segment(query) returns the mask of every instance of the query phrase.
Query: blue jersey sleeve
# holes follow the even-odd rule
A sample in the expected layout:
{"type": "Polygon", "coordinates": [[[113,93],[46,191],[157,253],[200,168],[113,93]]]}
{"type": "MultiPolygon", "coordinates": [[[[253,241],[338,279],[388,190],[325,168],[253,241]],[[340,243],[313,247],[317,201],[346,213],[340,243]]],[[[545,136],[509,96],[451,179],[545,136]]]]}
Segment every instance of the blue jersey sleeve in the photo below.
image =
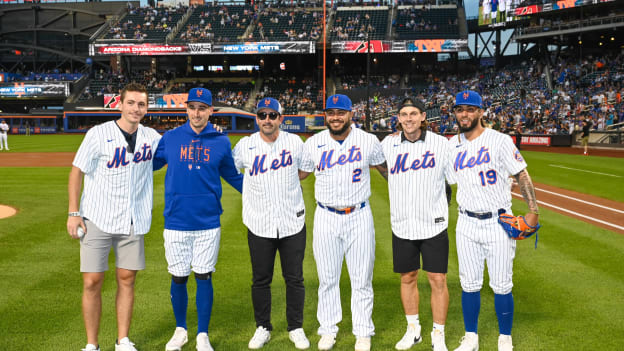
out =
{"type": "Polygon", "coordinates": [[[231,186],[241,193],[242,193],[243,180],[243,176],[238,170],[235,165],[231,150],[231,144],[228,138],[226,137],[224,138],[227,142],[227,149],[225,155],[221,161],[220,167],[220,171],[221,177],[227,181],[231,186]]]}
{"type": "Polygon", "coordinates": [[[154,155],[153,164],[153,170],[156,171],[160,169],[165,165],[168,163],[166,157],[166,151],[165,147],[167,134],[165,133],[159,142],[156,151],[154,155]]]}

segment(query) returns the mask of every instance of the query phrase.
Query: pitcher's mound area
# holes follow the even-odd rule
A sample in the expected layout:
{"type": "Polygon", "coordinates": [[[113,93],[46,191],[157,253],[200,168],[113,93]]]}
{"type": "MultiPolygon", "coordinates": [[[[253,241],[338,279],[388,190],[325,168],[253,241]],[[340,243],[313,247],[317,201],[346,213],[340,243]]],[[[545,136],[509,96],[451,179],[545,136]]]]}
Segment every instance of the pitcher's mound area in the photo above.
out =
{"type": "Polygon", "coordinates": [[[0,219],[2,219],[13,216],[14,215],[18,212],[17,211],[15,208],[5,205],[1,205],[0,203],[0,219]]]}

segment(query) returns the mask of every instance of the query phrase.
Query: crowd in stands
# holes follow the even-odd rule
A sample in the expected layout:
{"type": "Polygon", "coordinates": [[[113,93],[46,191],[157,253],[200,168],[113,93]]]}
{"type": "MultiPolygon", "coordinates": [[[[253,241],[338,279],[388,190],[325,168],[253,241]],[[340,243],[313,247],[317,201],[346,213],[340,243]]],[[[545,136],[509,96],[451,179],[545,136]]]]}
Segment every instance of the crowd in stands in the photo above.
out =
{"type": "MultiPolygon", "coordinates": [[[[166,34],[172,31],[178,21],[187,11],[188,7],[180,4],[176,7],[142,7],[136,8],[130,7],[127,15],[115,26],[111,26],[106,37],[110,39],[129,39],[138,40],[149,39],[152,34],[159,33],[166,34]]],[[[156,35],[157,39],[163,35],[156,35]]]]}
{"type": "Polygon", "coordinates": [[[94,74],[93,78],[82,94],[79,100],[88,100],[96,96],[101,96],[107,94],[118,94],[122,87],[131,82],[136,82],[144,85],[150,94],[158,93],[162,93],[167,85],[169,80],[173,77],[171,73],[167,72],[152,72],[148,70],[140,71],[134,71],[128,74],[120,70],[116,71],[105,71],[102,69],[94,74]]]}
{"type": "Polygon", "coordinates": [[[61,70],[59,69],[51,69],[41,72],[28,72],[22,73],[18,70],[16,73],[0,72],[3,77],[4,82],[16,82],[20,81],[24,82],[31,81],[43,82],[74,81],[78,80],[85,75],[76,71],[72,73],[70,69],[61,70]]]}
{"type": "Polygon", "coordinates": [[[216,83],[212,82],[208,82],[202,83],[196,82],[194,83],[177,83],[173,85],[169,91],[169,93],[185,93],[195,87],[204,87],[210,90],[213,96],[213,101],[219,102],[220,104],[237,108],[242,109],[249,99],[249,95],[255,84],[251,82],[220,82],[216,83]]]}
{"type": "MultiPolygon", "coordinates": [[[[380,75],[376,75],[370,76],[370,86],[376,88],[396,88],[400,87],[400,74],[393,74],[388,76],[380,75]]],[[[346,75],[341,77],[341,86],[343,90],[358,89],[366,87],[366,77],[363,73],[362,75],[346,75]]]]}
{"type": "Polygon", "coordinates": [[[280,78],[270,77],[264,80],[262,90],[256,95],[256,100],[266,97],[272,97],[278,99],[282,106],[284,114],[293,114],[307,112],[313,112],[322,108],[319,99],[320,93],[317,84],[311,79],[306,78],[302,79],[297,79],[296,77],[288,78],[280,78]]]}
{"type": "MultiPolygon", "coordinates": [[[[431,130],[441,133],[455,133],[458,127],[452,115],[452,109],[456,93],[467,89],[476,90],[482,95],[484,103],[484,120],[487,126],[507,133],[540,134],[569,134],[580,130],[582,120],[587,119],[591,121],[593,130],[604,130],[614,124],[624,122],[624,103],[621,98],[624,93],[624,54],[613,57],[559,60],[552,70],[554,89],[550,90],[545,83],[546,75],[541,65],[536,62],[524,62],[519,65],[512,65],[498,70],[491,68],[466,77],[451,75],[444,77],[428,76],[429,84],[426,89],[417,92],[416,96],[425,102],[431,130]]],[[[393,122],[393,116],[397,114],[395,107],[404,96],[395,96],[385,97],[373,97],[370,102],[373,127],[377,129],[391,129],[393,122]]],[[[365,113],[366,100],[353,104],[357,122],[361,122],[365,113]]]]}
{"type": "Polygon", "coordinates": [[[256,27],[257,34],[254,38],[263,41],[271,40],[286,41],[299,41],[318,40],[322,34],[322,13],[318,11],[314,11],[310,9],[304,9],[300,11],[290,11],[283,9],[277,9],[265,8],[260,11],[256,27]]]}
{"type": "Polygon", "coordinates": [[[366,39],[368,35],[372,38],[375,37],[376,27],[371,22],[371,15],[368,13],[358,14],[360,13],[349,16],[344,17],[337,15],[331,30],[332,38],[335,38],[339,40],[360,39],[366,39]]]}
{"type": "Polygon", "coordinates": [[[255,14],[253,8],[244,6],[199,6],[195,5],[194,13],[188,24],[180,33],[179,38],[184,41],[191,42],[205,42],[209,41],[220,42],[226,42],[237,41],[238,37],[242,35],[253,21],[256,15],[255,14]]]}

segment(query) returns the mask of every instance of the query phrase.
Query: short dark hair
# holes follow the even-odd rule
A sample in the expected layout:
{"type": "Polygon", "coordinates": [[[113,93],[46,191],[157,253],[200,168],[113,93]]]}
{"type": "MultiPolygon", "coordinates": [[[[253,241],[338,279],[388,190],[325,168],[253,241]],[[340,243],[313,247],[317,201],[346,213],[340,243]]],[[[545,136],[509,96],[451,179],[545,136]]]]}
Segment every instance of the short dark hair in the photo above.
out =
{"type": "Polygon", "coordinates": [[[121,101],[123,102],[125,98],[126,93],[129,92],[137,92],[146,94],[146,102],[148,102],[147,99],[148,92],[145,86],[141,84],[133,82],[128,84],[122,89],[122,90],[120,94],[121,101]]]}

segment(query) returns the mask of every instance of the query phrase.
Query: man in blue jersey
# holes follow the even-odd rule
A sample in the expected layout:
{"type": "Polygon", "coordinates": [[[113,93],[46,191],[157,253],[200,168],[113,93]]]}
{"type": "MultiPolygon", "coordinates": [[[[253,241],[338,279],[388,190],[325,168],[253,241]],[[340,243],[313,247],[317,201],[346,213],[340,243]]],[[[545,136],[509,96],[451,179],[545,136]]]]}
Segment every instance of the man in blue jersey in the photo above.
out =
{"type": "Polygon", "coordinates": [[[215,270],[220,242],[220,216],[223,211],[220,201],[222,194],[221,177],[241,193],[243,177],[236,168],[232,157],[231,144],[227,136],[217,131],[208,120],[213,112],[211,91],[203,88],[190,89],[186,103],[187,123],[164,134],[157,148],[154,159],[154,170],[159,169],[168,164],[165,180],[165,228],[164,232],[165,252],[169,272],[172,276],[171,287],[171,300],[176,321],[176,329],[173,336],[166,346],[167,351],[181,350],[188,340],[186,318],[188,301],[187,282],[192,270],[195,274],[197,286],[196,302],[198,315],[197,351],[213,351],[208,338],[208,331],[213,299],[212,274],[215,270]]]}

